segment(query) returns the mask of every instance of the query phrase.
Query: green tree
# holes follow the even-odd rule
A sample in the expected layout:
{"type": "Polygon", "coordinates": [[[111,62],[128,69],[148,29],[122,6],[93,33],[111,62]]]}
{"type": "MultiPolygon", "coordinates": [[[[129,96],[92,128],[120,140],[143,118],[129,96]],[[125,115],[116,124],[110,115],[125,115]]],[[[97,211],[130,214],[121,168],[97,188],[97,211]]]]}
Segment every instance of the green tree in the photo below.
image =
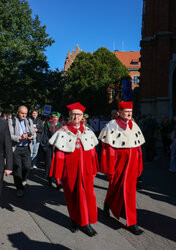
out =
{"type": "Polygon", "coordinates": [[[0,3],[0,108],[11,111],[15,110],[19,104],[33,105],[34,106],[43,99],[47,82],[45,77],[49,67],[46,56],[44,53],[47,46],[51,46],[54,41],[48,37],[45,26],[41,26],[39,19],[37,15],[33,19],[31,15],[32,13],[27,1],[23,0],[1,0],[0,3]],[[6,107],[8,103],[10,106],[6,107]]]}
{"type": "MultiPolygon", "coordinates": [[[[115,86],[118,85],[122,78],[129,78],[129,73],[126,67],[119,61],[114,54],[104,47],[100,48],[92,54],[83,52],[79,53],[70,68],[67,72],[67,81],[65,89],[66,102],[79,101],[85,105],[88,109],[91,114],[95,114],[109,112],[109,108],[107,90],[109,85],[115,86]]],[[[115,97],[114,100],[115,103],[115,97]]]]}

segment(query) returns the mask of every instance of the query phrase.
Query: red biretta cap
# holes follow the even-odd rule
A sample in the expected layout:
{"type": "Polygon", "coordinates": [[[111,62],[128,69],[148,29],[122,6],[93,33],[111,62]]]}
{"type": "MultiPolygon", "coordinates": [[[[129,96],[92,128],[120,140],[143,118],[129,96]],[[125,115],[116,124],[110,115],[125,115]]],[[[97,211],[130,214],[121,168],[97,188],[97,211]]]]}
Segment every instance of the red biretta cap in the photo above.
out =
{"type": "Polygon", "coordinates": [[[78,102],[71,104],[66,106],[69,112],[70,111],[74,109],[78,109],[82,111],[84,114],[85,109],[86,109],[83,105],[78,102]]]}
{"type": "Polygon", "coordinates": [[[118,102],[118,108],[119,110],[124,109],[133,109],[133,102],[118,102]]]}

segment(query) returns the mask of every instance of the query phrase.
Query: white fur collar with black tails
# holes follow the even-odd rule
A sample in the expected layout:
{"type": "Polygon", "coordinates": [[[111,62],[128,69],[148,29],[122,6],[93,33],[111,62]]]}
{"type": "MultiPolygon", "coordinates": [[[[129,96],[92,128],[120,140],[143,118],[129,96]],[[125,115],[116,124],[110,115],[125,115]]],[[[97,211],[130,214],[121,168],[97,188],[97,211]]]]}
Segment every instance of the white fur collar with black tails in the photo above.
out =
{"type": "Polygon", "coordinates": [[[132,121],[133,125],[132,129],[129,128],[129,126],[127,126],[126,130],[124,130],[117,124],[116,120],[111,120],[103,129],[100,134],[98,139],[102,141],[104,143],[106,143],[115,148],[134,148],[140,146],[145,143],[145,140],[143,135],[140,129],[136,123],[132,121]]]}
{"type": "Polygon", "coordinates": [[[82,133],[78,130],[77,136],[69,130],[68,131],[67,127],[62,127],[62,129],[58,131],[50,138],[49,143],[61,151],[66,152],[74,152],[77,143],[77,139],[79,139],[80,140],[83,147],[83,150],[86,151],[93,149],[98,143],[97,137],[95,135],[92,130],[84,126],[84,132],[82,133]]]}

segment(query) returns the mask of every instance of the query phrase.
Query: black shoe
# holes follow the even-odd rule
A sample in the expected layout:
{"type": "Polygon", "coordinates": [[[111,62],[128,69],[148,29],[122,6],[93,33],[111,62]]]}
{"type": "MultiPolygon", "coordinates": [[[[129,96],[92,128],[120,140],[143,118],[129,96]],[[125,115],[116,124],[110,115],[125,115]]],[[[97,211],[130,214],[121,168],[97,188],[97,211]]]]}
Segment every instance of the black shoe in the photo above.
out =
{"type": "Polygon", "coordinates": [[[110,209],[108,205],[104,202],[104,211],[103,209],[104,214],[106,217],[110,217],[110,209]]]}
{"type": "Polygon", "coordinates": [[[135,224],[126,228],[131,232],[136,235],[141,235],[144,231],[139,228],[138,225],[135,224]]]}
{"type": "Polygon", "coordinates": [[[88,225],[81,227],[80,226],[80,230],[86,234],[90,237],[92,237],[96,235],[97,233],[91,226],[89,223],[88,225]]]}
{"type": "Polygon", "coordinates": [[[62,187],[62,184],[57,184],[57,187],[56,187],[59,192],[62,187]]]}
{"type": "Polygon", "coordinates": [[[73,233],[77,232],[78,230],[78,225],[72,220],[71,219],[70,227],[70,231],[73,233]]]}
{"type": "Polygon", "coordinates": [[[48,177],[48,186],[51,187],[52,187],[52,178],[50,177],[48,177]]]}
{"type": "Polygon", "coordinates": [[[18,189],[16,193],[17,197],[23,197],[24,193],[22,189],[18,189]]]}

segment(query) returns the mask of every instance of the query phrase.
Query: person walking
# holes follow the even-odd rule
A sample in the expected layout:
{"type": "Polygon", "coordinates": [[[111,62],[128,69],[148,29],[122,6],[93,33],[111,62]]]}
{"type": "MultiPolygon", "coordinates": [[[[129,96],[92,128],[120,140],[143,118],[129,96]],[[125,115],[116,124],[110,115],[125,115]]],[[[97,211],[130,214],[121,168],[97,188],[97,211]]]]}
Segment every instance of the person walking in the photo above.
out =
{"type": "Polygon", "coordinates": [[[118,219],[121,217],[125,217],[127,222],[127,229],[131,232],[136,235],[142,234],[143,232],[137,225],[136,200],[136,189],[137,177],[140,176],[143,169],[142,156],[141,146],[145,141],[141,131],[137,124],[132,120],[132,116],[133,102],[118,102],[119,116],[115,119],[110,121],[100,133],[99,138],[102,142],[101,161],[101,172],[106,173],[109,180],[109,185],[104,204],[104,213],[106,216],[110,216],[110,209],[115,217],[118,219]]]}
{"type": "MultiPolygon", "coordinates": [[[[61,128],[61,124],[59,120],[61,113],[53,111],[51,114],[49,121],[48,121],[45,123],[42,135],[41,144],[42,147],[44,152],[45,152],[45,177],[48,181],[49,188],[50,187],[52,186],[53,178],[49,176],[51,165],[53,153],[53,148],[49,143],[49,139],[61,128]]],[[[58,190],[60,190],[61,186],[60,182],[56,180],[55,179],[58,190]]]]}
{"type": "Polygon", "coordinates": [[[31,114],[31,118],[33,122],[34,129],[36,133],[36,138],[32,140],[33,145],[32,160],[32,169],[36,169],[37,167],[38,159],[38,155],[40,143],[43,129],[43,123],[39,117],[38,116],[38,110],[34,109],[36,110],[33,110],[31,114]]]}
{"type": "Polygon", "coordinates": [[[20,106],[17,112],[17,116],[12,118],[8,120],[9,128],[11,136],[13,153],[13,171],[14,183],[16,187],[17,191],[16,195],[21,198],[24,194],[24,186],[25,186],[27,182],[27,178],[31,167],[31,160],[32,144],[32,140],[36,138],[36,134],[34,128],[32,120],[29,118],[27,118],[28,110],[26,106],[20,106]]]}
{"type": "MultiPolygon", "coordinates": [[[[0,119],[0,153],[1,151],[0,158],[0,197],[1,197],[3,185],[3,177],[4,175],[7,176],[11,174],[13,169],[13,159],[12,146],[10,134],[8,124],[1,116],[0,119]]],[[[0,205],[2,200],[0,198],[0,205]]]]}
{"type": "Polygon", "coordinates": [[[67,126],[63,126],[58,132],[53,135],[49,141],[49,143],[55,147],[51,168],[50,175],[62,181],[63,188],[67,206],[71,222],[71,231],[74,233],[79,229],[91,237],[97,234],[90,224],[97,223],[97,207],[93,181],[98,169],[98,160],[95,148],[95,146],[99,143],[94,133],[86,126],[82,124],[83,114],[85,110],[84,106],[78,102],[66,106],[69,112],[70,121],[67,126]]]}

